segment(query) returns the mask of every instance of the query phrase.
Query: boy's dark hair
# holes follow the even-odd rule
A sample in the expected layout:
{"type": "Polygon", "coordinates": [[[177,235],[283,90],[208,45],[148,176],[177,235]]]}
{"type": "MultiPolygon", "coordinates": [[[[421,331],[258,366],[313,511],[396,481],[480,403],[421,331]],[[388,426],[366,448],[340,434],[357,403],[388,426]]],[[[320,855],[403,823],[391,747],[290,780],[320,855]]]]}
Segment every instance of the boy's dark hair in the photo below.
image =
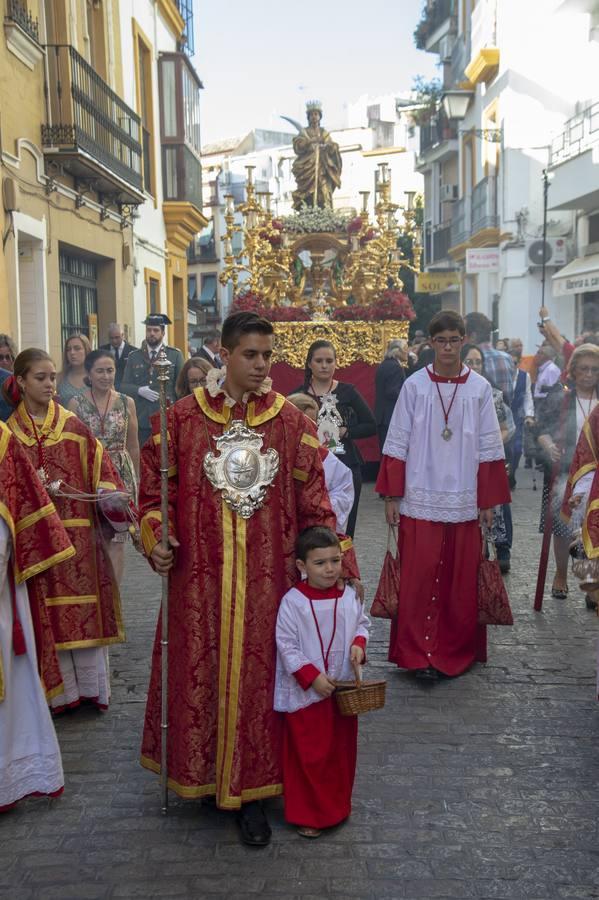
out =
{"type": "Polygon", "coordinates": [[[445,330],[458,331],[462,338],[466,332],[464,320],[461,315],[451,310],[441,310],[432,317],[429,326],[429,334],[431,338],[437,334],[445,330]]]}
{"type": "Polygon", "coordinates": [[[340,547],[340,542],[338,537],[333,530],[325,526],[312,526],[302,530],[298,536],[295,549],[297,559],[306,562],[307,556],[310,551],[317,549],[322,549],[330,547],[340,547]]]}
{"type": "Polygon", "coordinates": [[[222,346],[231,351],[238,345],[242,336],[252,333],[259,333],[265,335],[272,335],[274,331],[272,323],[253,312],[249,311],[242,311],[233,313],[226,318],[222,326],[221,341],[222,346]]]}

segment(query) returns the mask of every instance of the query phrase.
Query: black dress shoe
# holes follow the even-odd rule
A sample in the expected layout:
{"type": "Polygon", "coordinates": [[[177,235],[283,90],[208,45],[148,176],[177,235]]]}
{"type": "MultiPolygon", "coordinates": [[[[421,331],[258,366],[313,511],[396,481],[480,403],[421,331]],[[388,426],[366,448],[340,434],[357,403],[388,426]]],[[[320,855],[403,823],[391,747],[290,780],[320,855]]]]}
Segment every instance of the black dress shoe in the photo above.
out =
{"type": "Polygon", "coordinates": [[[259,847],[267,846],[271,840],[272,831],[269,825],[261,801],[254,801],[249,803],[244,804],[241,809],[237,814],[237,821],[240,828],[242,840],[247,845],[259,847]]]}
{"type": "Polygon", "coordinates": [[[426,668],[418,669],[414,670],[415,678],[420,681],[427,682],[434,682],[438,680],[439,676],[439,672],[434,667],[430,666],[426,668]]]}

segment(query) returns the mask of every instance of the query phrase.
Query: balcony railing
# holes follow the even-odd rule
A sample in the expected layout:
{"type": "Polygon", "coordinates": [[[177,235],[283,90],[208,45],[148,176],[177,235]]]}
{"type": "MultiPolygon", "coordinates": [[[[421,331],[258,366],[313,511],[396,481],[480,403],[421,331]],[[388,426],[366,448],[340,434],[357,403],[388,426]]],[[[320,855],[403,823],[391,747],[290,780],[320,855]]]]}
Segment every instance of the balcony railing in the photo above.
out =
{"type": "Polygon", "coordinates": [[[153,193],[152,186],[151,144],[151,136],[149,131],[142,126],[142,147],[143,169],[143,187],[146,192],[151,194],[153,193]]]}
{"type": "Polygon", "coordinates": [[[447,258],[449,254],[449,249],[452,245],[451,234],[451,223],[433,226],[430,222],[426,224],[424,232],[424,261],[425,265],[429,265],[447,258]]]}
{"type": "Polygon", "coordinates": [[[577,156],[599,142],[599,100],[579,114],[573,117],[566,122],[564,130],[552,143],[551,148],[550,165],[556,165],[566,160],[577,156]]]}
{"type": "Polygon", "coordinates": [[[48,155],[54,148],[58,155],[80,154],[89,156],[103,167],[104,180],[114,181],[114,176],[140,191],[142,187],[142,155],[140,118],[103,80],[71,45],[47,45],[47,81],[44,87],[50,114],[48,123],[42,125],[42,143],[48,155]]]}
{"type": "Polygon", "coordinates": [[[457,39],[452,50],[451,61],[448,67],[445,71],[445,81],[444,86],[451,89],[465,80],[465,69],[470,60],[470,53],[469,40],[468,43],[462,34],[457,39]]]}
{"type": "Polygon", "coordinates": [[[445,259],[448,255],[449,248],[451,245],[451,223],[437,227],[432,236],[432,252],[431,261],[433,262],[445,259]]]}
{"type": "Polygon", "coordinates": [[[33,17],[26,4],[23,0],[7,0],[6,9],[6,18],[20,26],[30,38],[39,43],[39,27],[37,18],[33,17]]]}
{"type": "Polygon", "coordinates": [[[450,242],[451,246],[455,246],[463,242],[470,236],[471,210],[470,198],[462,198],[454,204],[452,219],[450,230],[450,242]]]}
{"type": "Polygon", "coordinates": [[[424,10],[420,21],[414,33],[414,38],[415,44],[418,49],[425,49],[429,39],[442,24],[456,15],[455,8],[455,0],[429,0],[424,10]]]}
{"type": "Polygon", "coordinates": [[[496,178],[492,176],[485,177],[473,188],[472,195],[471,225],[472,233],[475,233],[485,228],[496,228],[498,225],[497,206],[496,185],[496,178]]]}
{"type": "Polygon", "coordinates": [[[455,126],[450,123],[444,113],[440,112],[436,117],[429,122],[420,126],[420,155],[422,155],[432,148],[447,140],[453,140],[457,139],[457,130],[455,126]]]}

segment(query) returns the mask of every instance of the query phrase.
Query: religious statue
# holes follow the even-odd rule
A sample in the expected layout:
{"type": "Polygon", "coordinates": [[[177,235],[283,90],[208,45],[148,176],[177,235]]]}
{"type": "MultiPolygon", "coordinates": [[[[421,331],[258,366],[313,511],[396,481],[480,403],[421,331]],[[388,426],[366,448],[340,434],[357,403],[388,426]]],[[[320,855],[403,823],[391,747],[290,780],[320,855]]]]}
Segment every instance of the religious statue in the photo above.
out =
{"type": "Polygon", "coordinates": [[[340,186],[342,162],[338,144],[331,139],[330,135],[320,124],[322,117],[322,107],[319,101],[309,101],[306,106],[308,125],[303,127],[293,120],[282,116],[298,129],[298,135],[292,140],[296,157],[291,167],[296,181],[296,189],[293,193],[293,206],[297,211],[304,205],[315,207],[331,207],[333,191],[340,186]]]}

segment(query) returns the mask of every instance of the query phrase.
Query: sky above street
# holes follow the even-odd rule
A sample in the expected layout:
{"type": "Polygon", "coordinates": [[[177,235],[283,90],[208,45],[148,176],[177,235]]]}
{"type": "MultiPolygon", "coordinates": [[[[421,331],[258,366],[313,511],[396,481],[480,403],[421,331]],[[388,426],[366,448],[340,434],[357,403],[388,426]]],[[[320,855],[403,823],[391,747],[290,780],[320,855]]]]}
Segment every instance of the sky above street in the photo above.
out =
{"type": "Polygon", "coordinates": [[[305,100],[317,98],[324,104],[324,126],[331,128],[345,125],[345,104],[355,102],[362,94],[377,95],[402,92],[410,89],[415,75],[421,74],[429,78],[438,73],[434,65],[435,55],[416,50],[412,35],[420,16],[423,0],[302,0],[298,4],[283,0],[195,0],[196,51],[193,62],[205,86],[202,96],[202,144],[247,133],[254,127],[288,130],[289,125],[277,117],[281,114],[303,121],[305,100]]]}

